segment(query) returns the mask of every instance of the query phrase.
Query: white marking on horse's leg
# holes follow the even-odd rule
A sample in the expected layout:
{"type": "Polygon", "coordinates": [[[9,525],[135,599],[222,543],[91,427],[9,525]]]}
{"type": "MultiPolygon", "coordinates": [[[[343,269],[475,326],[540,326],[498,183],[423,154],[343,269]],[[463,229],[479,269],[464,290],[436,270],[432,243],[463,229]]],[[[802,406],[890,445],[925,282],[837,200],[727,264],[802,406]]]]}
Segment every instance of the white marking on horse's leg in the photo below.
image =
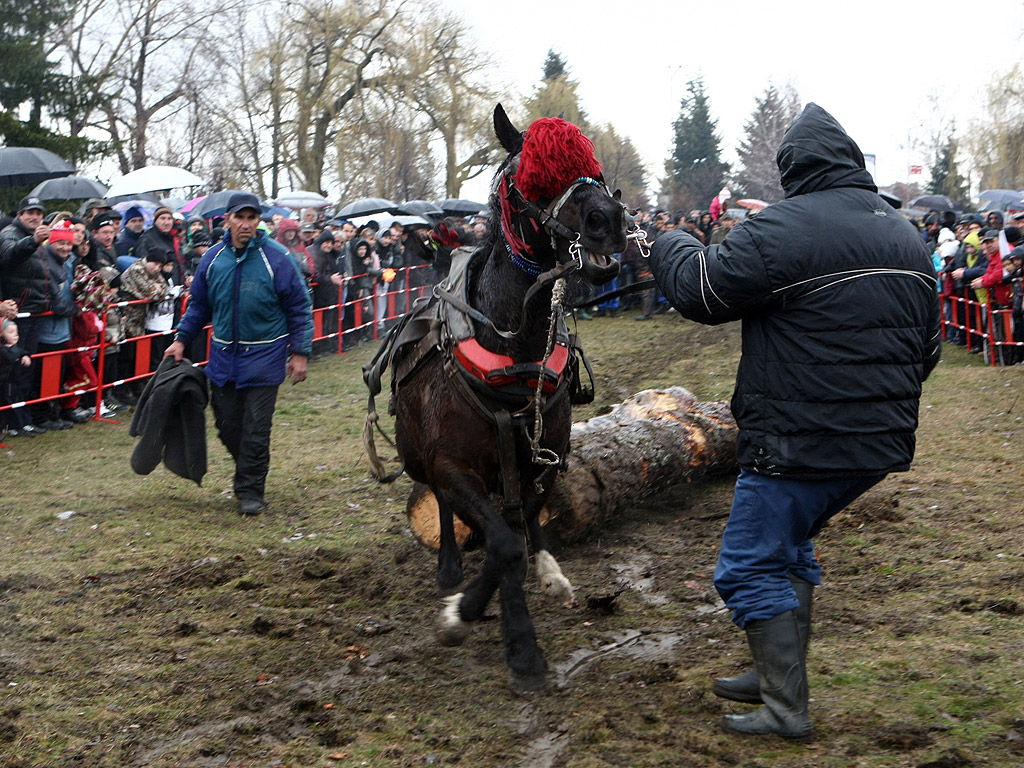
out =
{"type": "Polygon", "coordinates": [[[542,593],[549,598],[560,603],[566,607],[571,607],[575,600],[571,583],[563,574],[555,558],[547,550],[543,550],[535,552],[535,562],[542,593]]]}
{"type": "Polygon", "coordinates": [[[453,646],[461,644],[470,632],[472,625],[461,620],[459,608],[463,594],[462,592],[442,598],[444,606],[438,618],[436,630],[438,640],[442,645],[453,646]]]}

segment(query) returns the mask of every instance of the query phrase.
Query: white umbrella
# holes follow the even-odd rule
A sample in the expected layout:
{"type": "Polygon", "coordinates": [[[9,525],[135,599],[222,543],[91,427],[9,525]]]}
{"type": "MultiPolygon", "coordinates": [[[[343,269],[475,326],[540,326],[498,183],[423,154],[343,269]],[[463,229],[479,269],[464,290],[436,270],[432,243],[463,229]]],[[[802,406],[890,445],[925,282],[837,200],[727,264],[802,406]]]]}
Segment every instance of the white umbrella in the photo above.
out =
{"type": "Polygon", "coordinates": [[[186,169],[169,166],[148,166],[131,172],[115,180],[107,192],[107,197],[117,197],[161,190],[199,186],[203,185],[205,181],[186,169]]]}
{"type": "Polygon", "coordinates": [[[316,209],[320,209],[325,208],[331,205],[330,201],[318,193],[304,190],[296,190],[285,193],[273,200],[274,204],[281,207],[293,209],[311,208],[316,209]]]}

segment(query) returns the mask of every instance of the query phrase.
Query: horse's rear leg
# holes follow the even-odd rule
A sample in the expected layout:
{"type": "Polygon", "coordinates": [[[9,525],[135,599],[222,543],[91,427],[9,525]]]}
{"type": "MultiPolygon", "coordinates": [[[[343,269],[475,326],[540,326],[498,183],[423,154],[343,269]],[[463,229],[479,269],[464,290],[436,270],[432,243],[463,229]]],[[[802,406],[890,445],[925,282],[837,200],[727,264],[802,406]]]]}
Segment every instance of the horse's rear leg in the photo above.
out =
{"type": "Polygon", "coordinates": [[[439,544],[437,581],[439,593],[443,596],[452,595],[463,580],[462,553],[455,536],[454,523],[454,515],[451,508],[440,496],[434,493],[438,503],[439,519],[439,531],[440,539],[439,544]]]}

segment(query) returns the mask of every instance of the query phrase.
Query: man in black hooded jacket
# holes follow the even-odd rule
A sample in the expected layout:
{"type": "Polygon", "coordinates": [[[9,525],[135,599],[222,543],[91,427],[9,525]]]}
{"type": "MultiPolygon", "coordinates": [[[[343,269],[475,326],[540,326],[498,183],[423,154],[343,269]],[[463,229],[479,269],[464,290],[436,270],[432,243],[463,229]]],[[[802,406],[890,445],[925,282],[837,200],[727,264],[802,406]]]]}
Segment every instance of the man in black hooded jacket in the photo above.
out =
{"type": "Polygon", "coordinates": [[[735,227],[721,245],[706,247],[682,230],[666,233],[654,244],[649,265],[668,301],[685,317],[708,325],[742,319],[742,353],[731,407],[739,427],[737,450],[741,470],[715,573],[715,583],[736,624],[745,630],[756,668],[736,677],[716,680],[712,690],[723,698],[764,705],[752,713],[725,716],[724,729],[738,734],[774,734],[798,740],[812,736],[805,664],[813,586],[821,582],[812,540],[828,519],[889,473],[908,469],[913,458],[921,385],[940,357],[939,307],[931,258],[915,229],[880,198],[857,145],[829,113],[810,103],[785,134],[776,158],[786,199],[735,227]]]}

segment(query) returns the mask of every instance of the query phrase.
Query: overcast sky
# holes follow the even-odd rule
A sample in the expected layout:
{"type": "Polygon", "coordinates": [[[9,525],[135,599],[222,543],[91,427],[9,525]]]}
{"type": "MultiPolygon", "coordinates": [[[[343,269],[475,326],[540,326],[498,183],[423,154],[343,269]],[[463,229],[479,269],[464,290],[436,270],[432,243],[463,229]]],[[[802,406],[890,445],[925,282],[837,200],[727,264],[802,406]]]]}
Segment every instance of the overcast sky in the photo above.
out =
{"type": "MultiPolygon", "coordinates": [[[[548,49],[558,50],[579,86],[581,105],[592,121],[612,123],[621,135],[629,136],[647,163],[652,180],[660,177],[672,143],[672,128],[688,81],[702,75],[727,161],[731,161],[756,99],[770,82],[779,87],[792,83],[804,103],[812,100],[833,114],[867,154],[876,155],[876,182],[881,186],[908,179],[909,165],[930,166],[931,158],[912,148],[917,140],[926,140],[937,121],[933,101],[956,119],[958,133],[967,128],[994,74],[1005,72],[1024,57],[1024,1],[990,0],[980,3],[876,1],[838,3],[823,1],[693,3],[659,0],[644,2],[517,0],[499,5],[479,0],[442,0],[443,4],[466,19],[482,49],[489,50],[499,67],[502,90],[521,100],[539,84],[548,49]]],[[[486,180],[462,188],[464,197],[486,198],[486,180]]]]}

